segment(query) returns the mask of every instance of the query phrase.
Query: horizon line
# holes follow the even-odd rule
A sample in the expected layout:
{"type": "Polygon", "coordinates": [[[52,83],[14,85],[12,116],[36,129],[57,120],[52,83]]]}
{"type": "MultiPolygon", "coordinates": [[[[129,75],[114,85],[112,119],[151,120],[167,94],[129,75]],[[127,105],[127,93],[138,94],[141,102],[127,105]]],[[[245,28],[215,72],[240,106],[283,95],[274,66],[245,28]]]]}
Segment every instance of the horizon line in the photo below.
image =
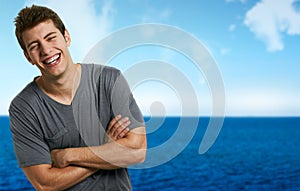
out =
{"type": "MultiPolygon", "coordinates": [[[[218,116],[200,115],[183,115],[185,116],[179,115],[164,115],[166,116],[160,115],[156,115],[152,116],[148,115],[143,115],[144,118],[153,118],[170,117],[177,117],[175,118],[181,117],[185,117],[187,118],[192,117],[215,118],[240,118],[257,118],[261,117],[272,118],[278,118],[287,117],[285,118],[291,117],[296,118],[300,117],[300,115],[232,115],[218,116]]],[[[9,117],[9,115],[7,114],[0,114],[0,117],[9,117]]]]}

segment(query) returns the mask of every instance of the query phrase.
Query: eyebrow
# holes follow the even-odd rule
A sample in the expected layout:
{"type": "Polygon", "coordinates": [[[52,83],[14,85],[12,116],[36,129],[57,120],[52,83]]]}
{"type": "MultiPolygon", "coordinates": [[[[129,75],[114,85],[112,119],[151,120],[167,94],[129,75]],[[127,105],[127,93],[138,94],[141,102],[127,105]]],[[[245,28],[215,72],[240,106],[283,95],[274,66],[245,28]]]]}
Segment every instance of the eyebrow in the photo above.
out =
{"type": "MultiPolygon", "coordinates": [[[[48,33],[46,36],[45,35],[43,39],[45,39],[53,34],[56,34],[58,32],[52,32],[48,33]]],[[[32,42],[28,44],[27,48],[30,48],[31,45],[35,43],[37,43],[37,41],[32,41],[32,42]]]]}

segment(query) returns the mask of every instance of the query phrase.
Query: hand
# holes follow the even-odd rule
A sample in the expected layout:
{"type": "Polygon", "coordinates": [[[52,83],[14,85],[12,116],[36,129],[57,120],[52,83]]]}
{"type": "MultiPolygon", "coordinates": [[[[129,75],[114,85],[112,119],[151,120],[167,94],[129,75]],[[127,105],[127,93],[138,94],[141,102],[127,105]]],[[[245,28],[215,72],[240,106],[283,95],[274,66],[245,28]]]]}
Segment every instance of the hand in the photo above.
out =
{"type": "Polygon", "coordinates": [[[108,137],[108,142],[122,138],[129,132],[129,128],[127,128],[130,124],[129,118],[127,117],[122,118],[122,116],[121,115],[117,115],[116,117],[111,120],[109,124],[106,132],[108,137]]]}
{"type": "Polygon", "coordinates": [[[52,150],[51,153],[52,166],[55,167],[59,168],[63,168],[69,165],[67,162],[66,157],[66,149],[54,149],[56,150],[52,150]]]}

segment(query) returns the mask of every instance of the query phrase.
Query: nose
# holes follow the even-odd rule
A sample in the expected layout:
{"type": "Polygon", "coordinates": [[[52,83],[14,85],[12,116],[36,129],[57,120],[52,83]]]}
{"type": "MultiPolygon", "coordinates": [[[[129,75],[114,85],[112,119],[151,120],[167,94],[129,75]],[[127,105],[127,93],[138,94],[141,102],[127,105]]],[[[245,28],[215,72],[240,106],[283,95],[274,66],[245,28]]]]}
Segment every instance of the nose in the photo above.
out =
{"type": "Polygon", "coordinates": [[[40,46],[40,52],[41,56],[48,55],[52,50],[51,46],[47,43],[45,42],[46,43],[41,43],[40,46]]]}

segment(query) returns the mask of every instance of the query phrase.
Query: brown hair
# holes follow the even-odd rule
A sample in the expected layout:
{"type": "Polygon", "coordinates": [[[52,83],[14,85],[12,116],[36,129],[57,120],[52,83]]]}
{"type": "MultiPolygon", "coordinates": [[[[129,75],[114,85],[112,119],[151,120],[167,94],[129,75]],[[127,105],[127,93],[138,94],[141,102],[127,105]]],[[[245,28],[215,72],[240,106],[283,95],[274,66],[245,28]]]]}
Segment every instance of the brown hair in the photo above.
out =
{"type": "Polygon", "coordinates": [[[26,48],[24,42],[22,38],[22,34],[25,30],[30,29],[37,25],[38,24],[47,20],[51,19],[56,27],[64,35],[65,31],[65,27],[62,21],[58,15],[52,10],[46,7],[34,5],[30,6],[32,7],[26,7],[21,10],[18,14],[18,15],[15,19],[15,34],[20,45],[23,50],[26,51],[26,48]]]}

